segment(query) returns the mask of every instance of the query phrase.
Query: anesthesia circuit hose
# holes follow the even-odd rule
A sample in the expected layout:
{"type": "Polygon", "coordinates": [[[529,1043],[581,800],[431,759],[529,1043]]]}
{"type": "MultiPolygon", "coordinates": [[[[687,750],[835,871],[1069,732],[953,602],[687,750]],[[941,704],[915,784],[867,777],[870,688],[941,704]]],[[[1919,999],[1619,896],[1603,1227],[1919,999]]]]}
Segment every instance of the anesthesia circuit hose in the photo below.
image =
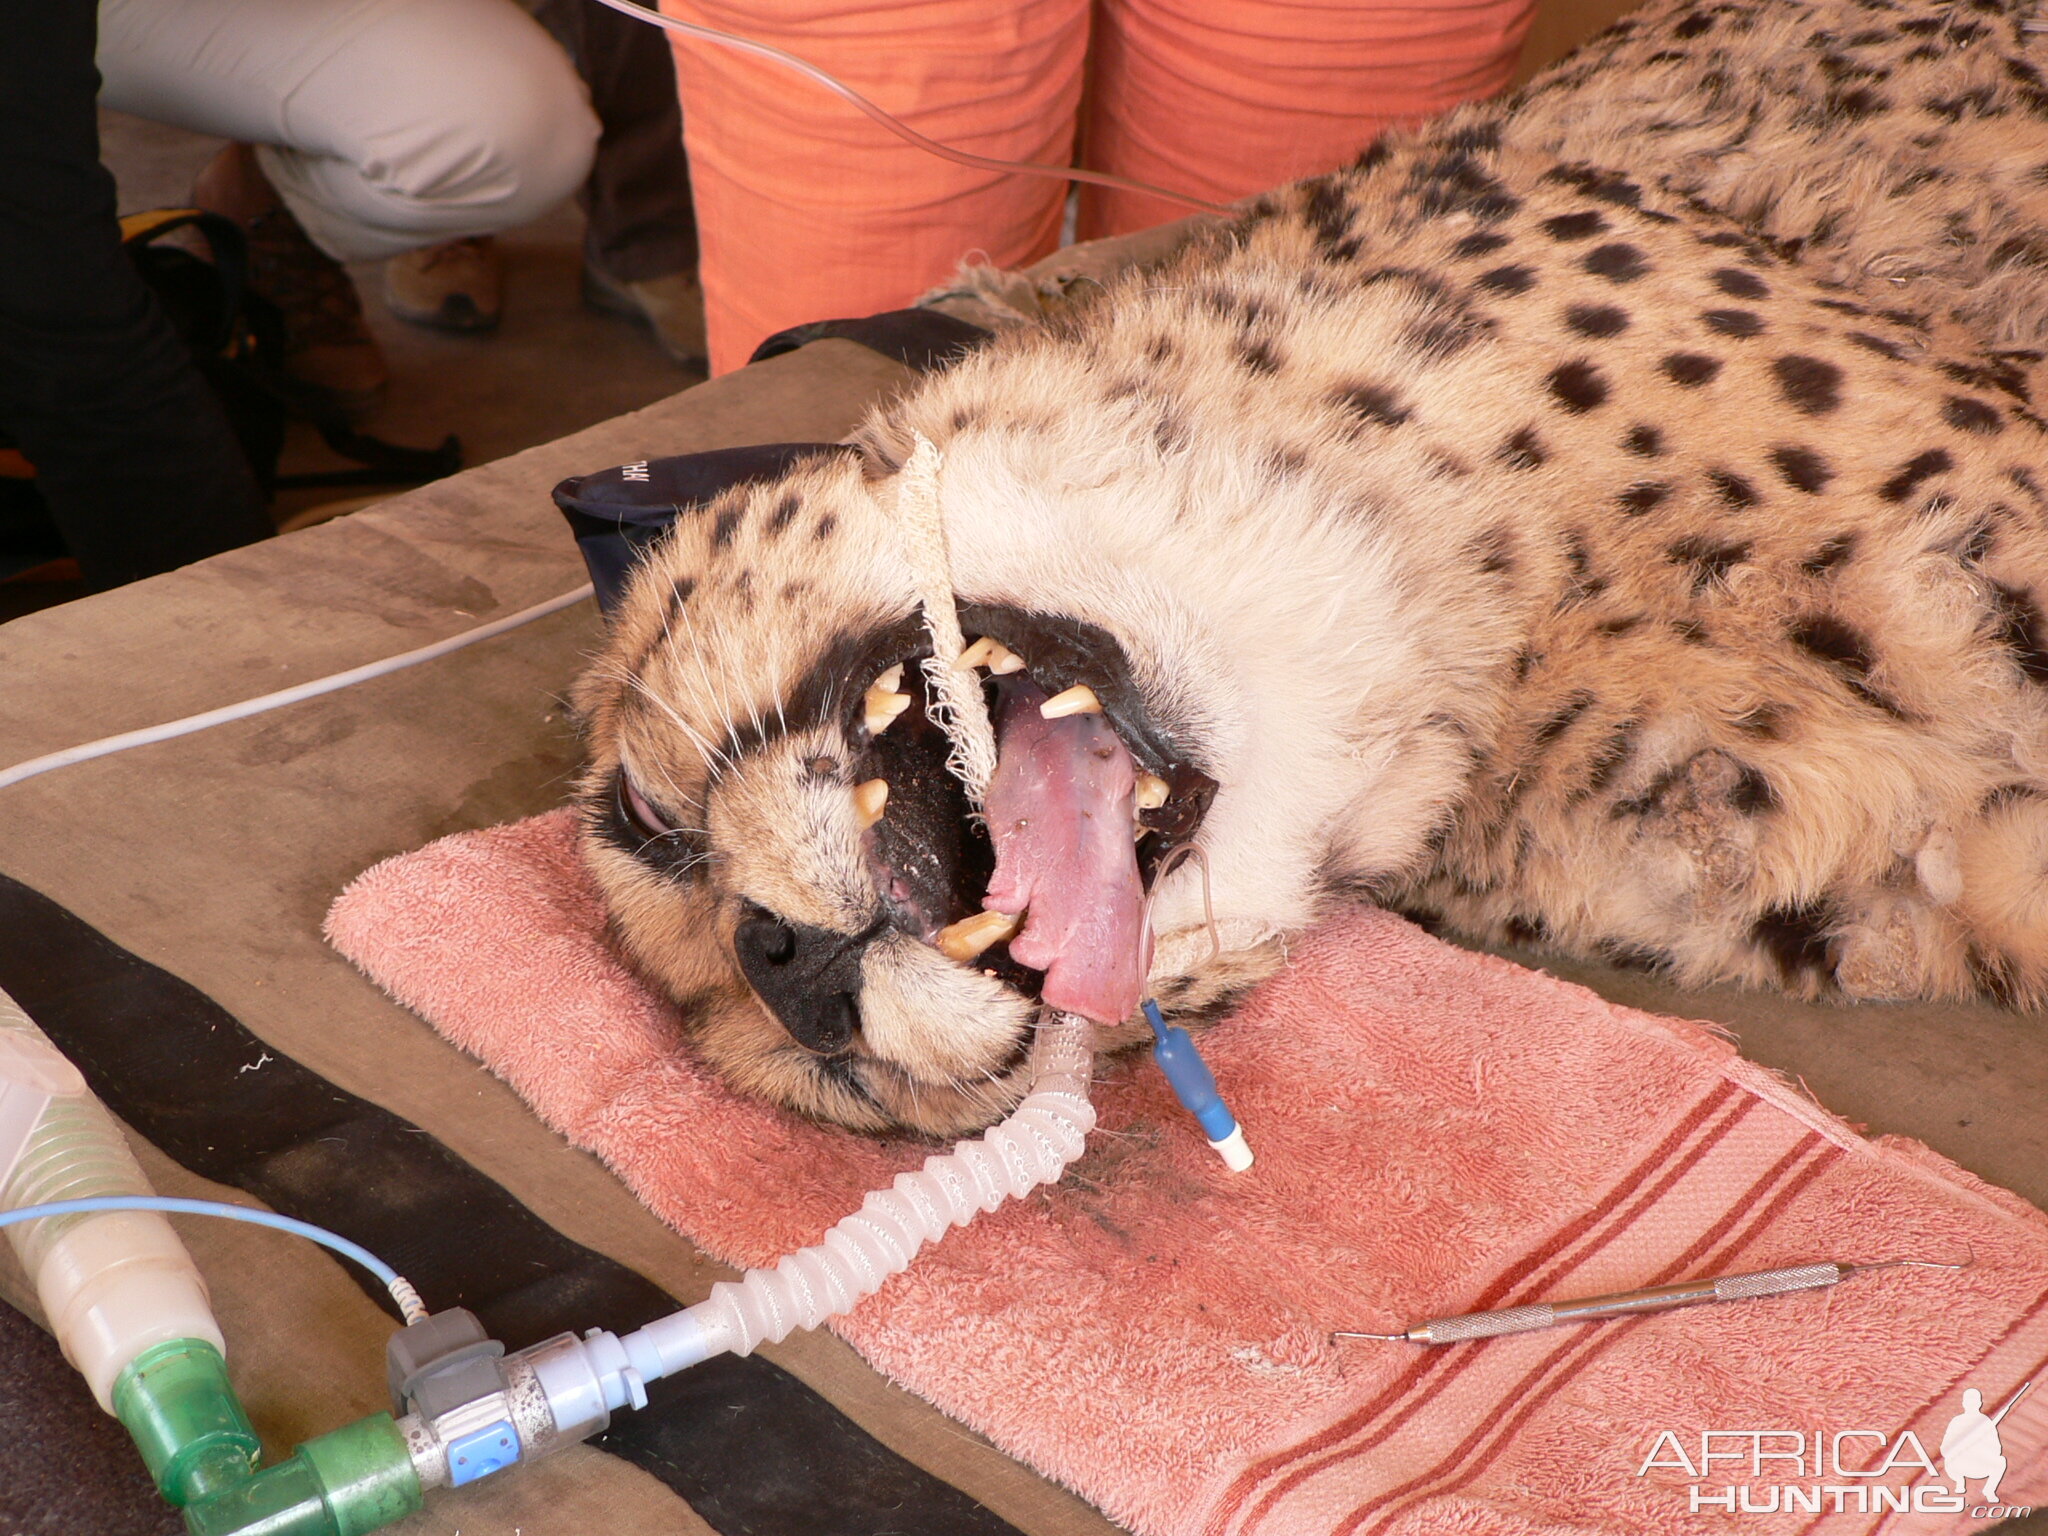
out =
{"type": "Polygon", "coordinates": [[[718,1283],[707,1300],[621,1337],[593,1332],[584,1342],[591,1361],[603,1380],[608,1407],[644,1401],[643,1384],[725,1352],[746,1355],[759,1345],[845,1313],[909,1264],[925,1243],[1044,1184],[1054,1183],[1081,1152],[1096,1116],[1088,1095],[1093,1061],[1092,1024],[1072,1014],[1048,1014],[1032,1049],[1032,1085],[1018,1108],[994,1128],[898,1176],[888,1188],[870,1192],[860,1209],[839,1221],[819,1243],[787,1256],[773,1267],[750,1269],[739,1281],[718,1283]]]}
{"type": "Polygon", "coordinates": [[[6,994],[0,992],[0,1218],[0,1227],[22,1258],[61,1345],[103,1406],[127,1427],[166,1500],[182,1508],[191,1536],[363,1536],[418,1509],[425,1489],[466,1483],[602,1432],[615,1410],[646,1405],[646,1384],[724,1353],[743,1354],[849,1311],[949,1230],[1056,1180],[1081,1152],[1096,1116],[1089,1098],[1094,1026],[1078,1016],[1048,1013],[1036,1031],[1028,1093],[1005,1121],[872,1192],[816,1244],[715,1287],[708,1299],[629,1333],[562,1334],[509,1356],[462,1310],[427,1315],[401,1277],[345,1239],[297,1223],[273,1222],[351,1253],[399,1295],[408,1325],[392,1339],[394,1414],[375,1413],[305,1443],[287,1460],[258,1470],[259,1442],[226,1376],[222,1338],[195,1265],[155,1206],[267,1219],[267,1214],[155,1199],[117,1126],[71,1065],[6,994]]]}

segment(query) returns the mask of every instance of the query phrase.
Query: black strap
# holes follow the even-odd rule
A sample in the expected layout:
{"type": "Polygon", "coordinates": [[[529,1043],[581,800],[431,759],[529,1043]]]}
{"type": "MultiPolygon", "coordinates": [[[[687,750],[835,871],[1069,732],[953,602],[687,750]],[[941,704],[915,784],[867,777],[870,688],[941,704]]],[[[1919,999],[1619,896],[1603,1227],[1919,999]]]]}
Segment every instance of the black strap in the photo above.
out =
{"type": "Polygon", "coordinates": [[[748,362],[755,363],[792,352],[812,342],[831,338],[851,340],[922,373],[944,370],[992,338],[993,332],[936,310],[911,308],[864,317],[813,322],[789,328],[769,337],[757,347],[748,362]]]}
{"type": "MultiPolygon", "coordinates": [[[[0,874],[0,983],[86,1075],[93,1091],[132,1129],[195,1174],[245,1190],[280,1212],[341,1232],[397,1266],[435,1309],[465,1305],[514,1350],[566,1329],[630,1330],[674,1309],[674,1300],[637,1273],[562,1236],[437,1140],[378,1106],[340,1089],[267,1045],[204,993],[124,949],[47,897],[0,874]]],[[[625,1414],[598,1443],[664,1482],[725,1536],[869,1536],[908,1530],[927,1536],[1019,1536],[1013,1528],[956,1488],[889,1451],[812,1390],[760,1356],[723,1356],[650,1388],[650,1407],[625,1414]]],[[[381,1284],[349,1265],[361,1286],[389,1309],[381,1284]]]]}
{"type": "Polygon", "coordinates": [[[686,455],[639,461],[567,479],[555,487],[552,500],[569,523],[590,574],[602,612],[612,614],[640,557],[678,518],[700,508],[735,486],[779,478],[804,459],[825,454],[855,452],[849,445],[825,443],[781,443],[717,449],[686,455]]]}

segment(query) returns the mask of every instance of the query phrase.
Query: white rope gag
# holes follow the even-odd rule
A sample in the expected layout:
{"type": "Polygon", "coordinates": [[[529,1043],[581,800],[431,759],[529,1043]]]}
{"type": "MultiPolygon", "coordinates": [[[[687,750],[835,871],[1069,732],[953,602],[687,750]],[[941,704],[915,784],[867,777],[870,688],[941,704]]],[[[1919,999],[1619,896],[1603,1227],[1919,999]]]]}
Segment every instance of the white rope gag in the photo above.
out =
{"type": "Polygon", "coordinates": [[[966,647],[955,603],[949,548],[939,496],[940,452],[930,440],[917,433],[913,450],[897,478],[896,510],[916,592],[922,607],[934,654],[922,663],[929,687],[928,716],[952,741],[947,768],[962,780],[974,807],[980,811],[997,761],[996,743],[977,672],[957,664],[966,647]]]}

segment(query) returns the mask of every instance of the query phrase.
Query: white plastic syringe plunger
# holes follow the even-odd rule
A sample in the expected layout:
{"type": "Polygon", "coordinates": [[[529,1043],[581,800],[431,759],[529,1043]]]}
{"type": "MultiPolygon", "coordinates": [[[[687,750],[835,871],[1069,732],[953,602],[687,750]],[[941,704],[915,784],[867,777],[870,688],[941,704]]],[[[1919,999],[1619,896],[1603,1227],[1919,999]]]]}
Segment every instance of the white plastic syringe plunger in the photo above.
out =
{"type": "Polygon", "coordinates": [[[1075,1015],[1052,1015],[1040,1026],[1032,1051],[1032,1086],[1016,1110],[1000,1124],[869,1194],[858,1211],[842,1219],[816,1244],[714,1288],[709,1299],[620,1338],[594,1332],[585,1342],[612,1407],[628,1402],[644,1383],[726,1352],[742,1354],[849,1310],[909,1265],[926,1242],[1044,1184],[1055,1182],[1082,1151],[1096,1116],[1088,1097],[1093,1059],[1093,1025],[1075,1015]]]}

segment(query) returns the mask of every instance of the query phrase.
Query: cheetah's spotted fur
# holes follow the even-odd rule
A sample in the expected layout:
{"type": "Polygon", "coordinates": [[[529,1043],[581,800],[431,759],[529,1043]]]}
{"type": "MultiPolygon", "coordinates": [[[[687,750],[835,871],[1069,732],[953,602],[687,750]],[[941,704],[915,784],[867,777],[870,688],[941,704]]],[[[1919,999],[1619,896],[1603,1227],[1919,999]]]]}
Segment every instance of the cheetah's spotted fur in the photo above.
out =
{"type": "Polygon", "coordinates": [[[830,648],[900,621],[912,605],[890,548],[887,482],[920,432],[945,452],[943,495],[962,599],[1084,619],[1121,641],[1149,713],[1222,784],[1202,831],[1231,954],[1203,965],[1188,880],[1166,892],[1158,995],[1192,1011],[1241,987],[1338,894],[1363,892],[1481,939],[1531,941],[1665,970],[1687,984],[1731,980],[1869,997],[1990,995],[2035,1005],[2048,981],[2048,441],[2029,394],[2048,317],[2048,93],[2016,8],[1983,0],[1732,0],[1656,5],[1624,21],[1508,103],[1473,107],[1371,147],[1350,170],[1267,195],[1231,226],[1042,328],[1007,337],[876,413],[858,435],[868,463],[817,462],[687,520],[645,571],[583,696],[592,725],[592,794],[630,757],[705,839],[688,879],[654,870],[593,831],[589,846],[629,948],[697,1014],[707,1048],[745,1082],[819,1114],[943,1129],[989,1117],[1016,1083],[995,1068],[1029,1009],[927,966],[900,984],[871,967],[861,1007],[894,1022],[867,1052],[938,1099],[846,1086],[798,1059],[723,964],[677,957],[728,932],[740,898],[852,935],[875,920],[847,820],[815,797],[859,778],[862,741],[800,697],[830,648]],[[942,1094],[979,1072],[1002,1090],[942,1094]],[[822,791],[792,764],[830,762],[822,791]]]}

